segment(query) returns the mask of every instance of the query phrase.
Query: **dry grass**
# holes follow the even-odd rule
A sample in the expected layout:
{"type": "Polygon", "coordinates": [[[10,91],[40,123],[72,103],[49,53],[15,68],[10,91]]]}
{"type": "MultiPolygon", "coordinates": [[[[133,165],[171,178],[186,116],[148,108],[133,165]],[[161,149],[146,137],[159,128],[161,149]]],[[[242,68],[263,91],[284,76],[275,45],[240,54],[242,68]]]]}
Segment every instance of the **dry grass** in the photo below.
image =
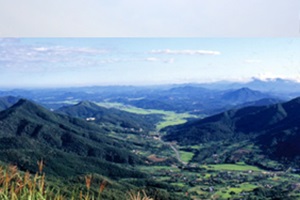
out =
{"type": "MultiPolygon", "coordinates": [[[[0,166],[0,199],[3,200],[70,200],[102,200],[102,193],[105,189],[107,185],[107,181],[103,180],[99,187],[99,191],[95,194],[91,192],[92,175],[86,175],[85,178],[86,190],[84,191],[74,192],[71,197],[67,197],[61,194],[60,189],[52,189],[55,187],[49,187],[46,183],[45,173],[43,173],[43,169],[44,165],[43,161],[38,161],[38,171],[34,176],[28,172],[24,173],[19,171],[16,166],[11,165],[5,168],[0,166]]],[[[152,200],[154,199],[147,197],[144,191],[142,195],[139,191],[138,193],[128,192],[129,196],[128,200],[152,200]]]]}
{"type": "Polygon", "coordinates": [[[16,166],[9,165],[5,170],[1,166],[0,169],[0,199],[22,200],[24,199],[29,200],[27,199],[33,200],[37,199],[38,200],[47,199],[47,192],[45,189],[45,174],[41,174],[37,173],[32,177],[32,176],[28,171],[24,174],[19,173],[19,172],[16,166]]]}
{"type": "Polygon", "coordinates": [[[129,200],[155,200],[151,198],[146,195],[145,191],[142,191],[143,194],[142,194],[139,192],[135,193],[137,192],[132,192],[132,191],[128,193],[129,197],[129,200]]]}

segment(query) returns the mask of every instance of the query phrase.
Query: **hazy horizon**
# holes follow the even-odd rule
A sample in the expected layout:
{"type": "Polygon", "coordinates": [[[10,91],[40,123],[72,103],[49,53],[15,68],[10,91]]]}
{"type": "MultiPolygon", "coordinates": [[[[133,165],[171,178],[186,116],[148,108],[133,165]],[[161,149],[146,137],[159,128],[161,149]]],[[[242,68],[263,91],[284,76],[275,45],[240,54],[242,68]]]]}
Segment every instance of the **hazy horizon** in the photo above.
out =
{"type": "Polygon", "coordinates": [[[283,81],[289,81],[292,83],[299,83],[300,85],[300,81],[292,79],[284,78],[266,78],[252,77],[251,79],[245,80],[239,81],[241,80],[222,80],[207,82],[173,82],[163,83],[141,84],[101,84],[77,85],[55,86],[30,86],[10,87],[11,86],[5,87],[0,87],[0,90],[6,91],[15,90],[29,90],[50,89],[48,90],[57,89],[69,89],[83,88],[104,87],[142,87],[140,88],[146,87],[144,88],[150,87],[148,88],[155,87],[163,87],[188,85],[195,85],[193,86],[200,85],[198,86],[204,85],[208,85],[206,86],[217,84],[225,85],[234,84],[245,84],[250,83],[256,81],[266,82],[283,81]]]}

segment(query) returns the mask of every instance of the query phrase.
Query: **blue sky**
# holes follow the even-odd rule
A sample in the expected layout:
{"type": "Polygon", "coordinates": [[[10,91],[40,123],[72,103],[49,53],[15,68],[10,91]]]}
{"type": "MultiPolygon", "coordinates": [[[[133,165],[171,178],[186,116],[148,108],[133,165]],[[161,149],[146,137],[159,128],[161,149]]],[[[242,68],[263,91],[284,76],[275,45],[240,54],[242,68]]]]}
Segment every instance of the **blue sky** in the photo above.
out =
{"type": "Polygon", "coordinates": [[[1,38],[0,43],[0,88],[40,87],[58,87],[100,85],[143,85],[196,82],[208,82],[224,80],[237,81],[247,81],[254,77],[263,79],[270,78],[284,78],[296,80],[300,80],[300,38],[1,38]]]}
{"type": "Polygon", "coordinates": [[[149,1],[133,0],[53,0],[49,1],[33,0],[0,0],[0,37],[279,37],[291,37],[300,36],[299,28],[300,0],[153,0],[149,1]]]}

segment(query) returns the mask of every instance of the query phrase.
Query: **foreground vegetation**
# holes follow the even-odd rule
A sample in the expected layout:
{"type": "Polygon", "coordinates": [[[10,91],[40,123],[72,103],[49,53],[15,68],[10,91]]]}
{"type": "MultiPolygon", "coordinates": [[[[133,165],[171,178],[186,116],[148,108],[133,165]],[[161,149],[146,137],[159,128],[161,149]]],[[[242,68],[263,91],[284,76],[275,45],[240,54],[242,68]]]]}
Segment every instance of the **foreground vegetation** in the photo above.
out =
{"type": "MultiPolygon", "coordinates": [[[[45,173],[42,172],[43,168],[43,161],[38,162],[39,171],[34,175],[30,174],[28,171],[24,173],[18,170],[16,166],[9,165],[6,168],[0,167],[0,199],[15,200],[70,200],[68,199],[77,200],[97,200],[106,199],[107,196],[102,197],[102,194],[106,187],[108,183],[105,179],[100,184],[97,192],[91,188],[92,179],[92,175],[85,175],[85,188],[72,188],[70,194],[66,193],[53,183],[46,180],[45,173]]],[[[152,198],[148,197],[145,191],[129,191],[126,195],[126,200],[153,200],[152,198]]]]}
{"type": "MultiPolygon", "coordinates": [[[[148,180],[159,187],[167,189],[171,191],[181,199],[238,199],[242,198],[249,199],[300,199],[300,175],[291,173],[290,171],[280,172],[273,172],[260,169],[244,163],[228,164],[204,165],[198,166],[194,163],[186,166],[172,166],[164,165],[144,166],[139,169],[150,174],[154,177],[148,180]]],[[[99,181],[96,175],[85,175],[82,180],[81,184],[68,185],[66,191],[66,186],[61,186],[62,182],[59,182],[48,179],[43,171],[43,160],[38,163],[38,172],[34,174],[19,171],[16,166],[0,167],[0,199],[15,200],[90,200],[119,199],[119,197],[109,196],[111,184],[110,180],[105,180],[99,181]]],[[[125,193],[121,199],[132,200],[156,200],[173,199],[168,195],[163,197],[160,191],[152,191],[152,198],[147,195],[151,191],[139,190],[130,190],[125,193]]],[[[142,186],[150,183],[145,180],[136,180],[134,181],[142,186]]],[[[126,180],[131,183],[133,180],[126,180]]]]}

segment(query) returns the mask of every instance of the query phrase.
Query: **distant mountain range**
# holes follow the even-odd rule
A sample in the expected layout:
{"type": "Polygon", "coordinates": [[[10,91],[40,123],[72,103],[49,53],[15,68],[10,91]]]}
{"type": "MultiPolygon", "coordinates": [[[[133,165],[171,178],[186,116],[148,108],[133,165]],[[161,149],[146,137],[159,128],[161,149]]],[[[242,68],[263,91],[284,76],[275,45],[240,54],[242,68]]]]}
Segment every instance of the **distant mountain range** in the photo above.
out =
{"type": "MultiPolygon", "coordinates": [[[[187,112],[199,115],[212,115],[230,109],[243,106],[243,104],[254,102],[264,99],[272,99],[278,101],[287,101],[300,95],[300,84],[294,81],[282,79],[273,79],[261,80],[253,77],[252,81],[244,83],[234,82],[224,82],[185,84],[181,84],[154,86],[102,86],[73,88],[22,90],[0,91],[0,96],[15,96],[30,99],[50,109],[58,109],[60,107],[78,103],[82,101],[103,102],[115,102],[147,109],[156,109],[180,112],[187,112]]],[[[268,101],[263,102],[268,104],[268,101]]]]}
{"type": "Polygon", "coordinates": [[[4,110],[8,108],[14,104],[19,100],[19,98],[12,96],[2,96],[4,97],[0,97],[0,111],[4,110]]]}
{"type": "Polygon", "coordinates": [[[54,113],[28,100],[20,99],[16,104],[0,113],[0,158],[2,162],[16,164],[22,169],[36,172],[36,161],[43,159],[47,166],[46,173],[61,176],[69,176],[76,175],[93,171],[112,178],[117,177],[140,177],[144,175],[137,171],[131,169],[131,165],[142,162],[139,157],[129,151],[132,149],[130,143],[115,139],[108,136],[108,130],[101,128],[93,123],[89,123],[84,120],[54,113]],[[118,163],[123,165],[120,167],[118,163]]]}
{"type": "Polygon", "coordinates": [[[196,120],[185,124],[167,128],[168,134],[163,138],[169,141],[177,141],[178,143],[187,145],[222,141],[231,141],[231,143],[239,143],[243,141],[247,141],[256,145],[268,156],[273,159],[279,160],[286,159],[297,163],[300,156],[300,97],[287,102],[266,106],[254,107],[252,106],[239,109],[230,110],[201,120],[196,120]]]}
{"type": "Polygon", "coordinates": [[[246,87],[251,89],[254,90],[258,90],[264,92],[275,93],[280,94],[284,93],[285,94],[292,94],[296,92],[299,94],[300,90],[300,83],[292,80],[279,78],[271,79],[267,79],[263,80],[258,78],[252,78],[252,80],[248,82],[234,82],[224,81],[209,83],[197,84],[198,86],[210,89],[216,89],[220,90],[235,89],[246,87]]]}
{"type": "Polygon", "coordinates": [[[111,101],[116,101],[125,104],[127,104],[142,108],[149,109],[155,109],[168,110],[178,112],[189,112],[195,114],[205,114],[209,115],[214,114],[248,103],[256,101],[263,99],[279,99],[279,98],[268,93],[264,93],[259,91],[252,90],[248,88],[233,89],[227,90],[213,90],[195,86],[190,86],[182,86],[171,88],[172,89],[158,91],[155,93],[142,96],[139,98],[130,98],[125,96],[116,98],[112,98],[111,101]]]}

